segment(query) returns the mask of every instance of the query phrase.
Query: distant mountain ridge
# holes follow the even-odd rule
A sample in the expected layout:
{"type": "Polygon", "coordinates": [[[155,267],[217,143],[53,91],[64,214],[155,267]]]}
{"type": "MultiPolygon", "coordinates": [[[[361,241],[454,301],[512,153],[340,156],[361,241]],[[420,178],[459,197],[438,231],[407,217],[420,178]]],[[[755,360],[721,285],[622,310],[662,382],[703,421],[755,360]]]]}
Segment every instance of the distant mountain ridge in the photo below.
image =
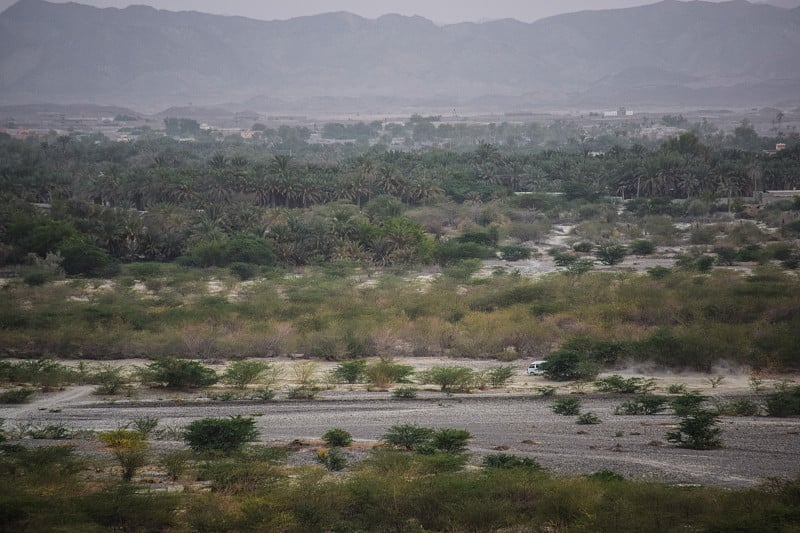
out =
{"type": "Polygon", "coordinates": [[[586,11],[543,19],[529,24],[510,19],[439,26],[424,18],[388,15],[372,20],[341,12],[271,22],[190,12],[166,12],[143,6],[100,9],[78,4],[54,4],[39,0],[22,0],[0,14],[0,104],[80,102],[117,105],[154,110],[174,105],[240,102],[256,108],[304,106],[303,102],[373,103],[462,105],[472,102],[508,100],[518,106],[555,105],[633,105],[680,104],[757,105],[799,101],[800,82],[800,8],[788,9],[738,0],[723,3],[666,1],[641,7],[602,11],[586,11]]]}

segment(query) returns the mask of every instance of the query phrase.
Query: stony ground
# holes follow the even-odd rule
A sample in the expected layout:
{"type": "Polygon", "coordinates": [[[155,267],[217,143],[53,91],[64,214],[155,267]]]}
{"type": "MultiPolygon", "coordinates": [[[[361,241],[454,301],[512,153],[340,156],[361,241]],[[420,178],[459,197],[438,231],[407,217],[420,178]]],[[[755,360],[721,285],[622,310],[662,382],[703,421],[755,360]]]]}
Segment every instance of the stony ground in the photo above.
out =
{"type": "MultiPolygon", "coordinates": [[[[314,401],[289,400],[280,392],[273,401],[211,401],[207,392],[194,394],[142,389],[130,397],[103,398],[93,395],[91,386],[71,387],[63,391],[38,395],[32,403],[20,406],[0,406],[0,418],[4,418],[7,432],[26,424],[38,426],[60,424],[71,430],[103,430],[116,428],[140,417],[157,417],[161,427],[179,428],[198,418],[240,415],[255,417],[262,442],[281,445],[300,441],[291,462],[309,462],[322,434],[329,428],[339,427],[351,432],[358,444],[347,452],[352,460],[359,460],[391,425],[411,423],[423,426],[466,429],[474,436],[470,442],[471,462],[479,465],[482,455],[501,452],[533,457],[552,472],[584,474],[607,468],[633,479],[677,483],[728,486],[752,486],[772,477],[797,477],[800,473],[800,418],[728,417],[721,418],[723,449],[698,451],[676,448],[667,442],[665,434],[675,428],[676,418],[669,412],[653,416],[616,416],[613,409],[631,396],[595,392],[591,386],[576,389],[573,384],[560,385],[525,375],[524,364],[517,363],[519,373],[506,388],[451,395],[427,387],[413,400],[394,399],[388,391],[368,391],[362,386],[339,386],[321,392],[314,401]],[[554,397],[544,398],[536,389],[546,385],[558,385],[557,397],[572,395],[581,399],[583,412],[593,412],[602,420],[598,425],[578,425],[574,416],[555,415],[550,408],[554,397]]],[[[656,375],[660,394],[671,383],[685,383],[690,390],[700,390],[718,402],[745,397],[758,401],[777,381],[765,379],[763,392],[755,393],[748,387],[748,377],[726,368],[719,371],[726,378],[713,389],[707,375],[656,375]]],[[[418,369],[443,364],[462,364],[480,370],[497,362],[439,360],[432,358],[409,361],[418,369]]],[[[102,453],[98,444],[89,437],[76,443],[87,452],[102,453]]],[[[156,449],[182,446],[177,436],[171,440],[153,442],[156,449]]],[[[285,382],[276,384],[276,390],[285,390],[292,378],[285,374],[285,382]]],[[[323,377],[331,364],[317,366],[316,376],[323,377]]],[[[288,368],[299,363],[286,360],[279,363],[288,368]]]]}

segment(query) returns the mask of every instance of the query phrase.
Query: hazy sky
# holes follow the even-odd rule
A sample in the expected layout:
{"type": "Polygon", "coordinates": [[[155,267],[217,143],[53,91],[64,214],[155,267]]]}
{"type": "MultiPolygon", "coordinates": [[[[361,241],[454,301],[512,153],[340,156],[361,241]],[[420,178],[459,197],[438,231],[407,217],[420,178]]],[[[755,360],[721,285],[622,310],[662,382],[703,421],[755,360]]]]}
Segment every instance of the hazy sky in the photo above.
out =
{"type": "MultiPolygon", "coordinates": [[[[81,0],[77,2],[102,7],[125,7],[132,4],[144,4],[173,11],[192,10],[216,14],[237,15],[266,20],[283,19],[300,16],[335,11],[348,11],[369,18],[375,18],[386,13],[397,13],[405,15],[420,15],[440,23],[448,23],[486,19],[513,18],[524,21],[531,21],[556,14],[590,9],[594,10],[618,8],[654,3],[654,0],[455,0],[138,0],[81,0]]],[[[0,0],[0,12],[13,4],[16,0],[0,0]]],[[[53,0],[61,3],[67,0],[53,0]]]]}

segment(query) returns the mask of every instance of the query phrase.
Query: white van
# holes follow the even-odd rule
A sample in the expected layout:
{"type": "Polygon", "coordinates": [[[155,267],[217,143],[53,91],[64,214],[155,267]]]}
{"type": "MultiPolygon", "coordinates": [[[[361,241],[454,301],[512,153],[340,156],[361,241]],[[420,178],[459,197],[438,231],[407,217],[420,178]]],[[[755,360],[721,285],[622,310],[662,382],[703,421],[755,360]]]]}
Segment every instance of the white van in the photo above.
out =
{"type": "Polygon", "coordinates": [[[527,369],[527,375],[543,375],[545,372],[542,365],[547,361],[541,360],[539,361],[534,361],[530,363],[527,369]]]}

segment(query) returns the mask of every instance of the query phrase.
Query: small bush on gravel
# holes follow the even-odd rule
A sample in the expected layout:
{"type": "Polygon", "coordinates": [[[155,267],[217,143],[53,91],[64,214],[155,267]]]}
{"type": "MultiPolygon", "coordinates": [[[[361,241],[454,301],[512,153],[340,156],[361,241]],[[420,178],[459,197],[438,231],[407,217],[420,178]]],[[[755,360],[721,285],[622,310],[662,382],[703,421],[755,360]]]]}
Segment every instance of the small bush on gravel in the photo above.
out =
{"type": "Polygon", "coordinates": [[[720,437],[721,430],[717,425],[717,421],[716,414],[710,411],[699,409],[691,413],[681,417],[677,430],[666,434],[667,440],[676,444],[680,447],[692,449],[707,450],[721,447],[722,443],[720,437]]]}
{"type": "Polygon", "coordinates": [[[562,398],[556,399],[551,406],[552,411],[557,414],[567,416],[579,415],[581,402],[578,398],[568,397],[562,398]]]}
{"type": "Polygon", "coordinates": [[[255,382],[265,373],[271,368],[271,364],[260,361],[246,361],[242,360],[233,362],[229,365],[222,377],[224,381],[242,390],[247,388],[247,386],[255,382]]]}
{"type": "Polygon", "coordinates": [[[151,434],[155,431],[159,423],[159,419],[154,417],[140,417],[142,418],[137,418],[132,421],[131,425],[137,432],[141,434],[144,439],[148,439],[151,434]]]}
{"type": "Polygon", "coordinates": [[[688,392],[686,384],[681,383],[679,384],[670,384],[667,388],[667,392],[670,394],[684,394],[688,392]]]}
{"type": "Polygon", "coordinates": [[[511,454],[500,453],[498,454],[490,454],[484,457],[483,462],[483,466],[487,468],[507,469],[522,468],[532,470],[542,470],[542,467],[535,458],[521,457],[511,454]]]}
{"type": "Polygon", "coordinates": [[[340,383],[354,384],[362,382],[365,377],[366,361],[362,360],[354,360],[340,363],[333,369],[332,373],[335,380],[340,383]]]}
{"type": "Polygon", "coordinates": [[[631,253],[635,254],[640,256],[649,255],[655,252],[655,246],[653,242],[648,240],[637,240],[631,243],[630,248],[631,253]]]}
{"type": "Polygon", "coordinates": [[[97,384],[97,388],[93,392],[98,395],[116,395],[125,384],[125,380],[122,376],[122,368],[113,366],[106,364],[98,368],[91,377],[91,381],[97,384]]]}
{"type": "Polygon", "coordinates": [[[502,387],[512,379],[515,373],[515,369],[510,366],[498,366],[490,369],[488,373],[490,384],[494,387],[502,387]]]}
{"type": "Polygon", "coordinates": [[[323,434],[322,438],[328,446],[333,448],[346,447],[352,444],[352,436],[348,431],[338,428],[333,428],[328,430],[323,434]]]}
{"type": "Polygon", "coordinates": [[[707,397],[702,395],[699,392],[694,391],[685,393],[671,400],[671,406],[677,416],[685,416],[701,409],[702,404],[707,400],[707,397]]]}
{"type": "Polygon", "coordinates": [[[531,249],[519,246],[505,246],[500,248],[500,256],[503,260],[511,262],[529,259],[531,255],[531,249]]]}
{"type": "Polygon", "coordinates": [[[475,374],[473,370],[467,367],[459,366],[443,366],[441,367],[435,367],[419,373],[418,378],[422,383],[439,385],[442,392],[452,393],[453,392],[468,392],[475,385],[475,374]]]}
{"type": "Polygon", "coordinates": [[[614,410],[615,414],[622,415],[654,415],[664,411],[667,405],[668,399],[662,396],[642,395],[635,399],[624,402],[614,410]]]}
{"type": "Polygon", "coordinates": [[[624,378],[617,374],[600,379],[594,383],[596,387],[600,392],[611,392],[627,394],[643,394],[652,390],[655,386],[655,380],[651,378],[647,379],[639,377],[624,378]]]}
{"type": "Polygon", "coordinates": [[[344,469],[347,464],[347,459],[338,447],[333,447],[329,449],[319,449],[316,454],[315,459],[318,463],[322,464],[328,471],[340,471],[344,469]]]}
{"type": "Polygon", "coordinates": [[[171,389],[186,389],[206,387],[215,384],[218,378],[216,372],[197,361],[165,357],[157,359],[139,371],[140,379],[147,384],[165,387],[171,389]]]}
{"type": "Polygon", "coordinates": [[[448,428],[444,428],[436,431],[432,434],[431,440],[431,444],[434,449],[449,454],[456,454],[464,452],[467,447],[467,442],[472,436],[468,431],[464,430],[448,428]]]}
{"type": "Polygon", "coordinates": [[[580,425],[592,425],[601,423],[600,418],[595,414],[591,412],[587,412],[578,416],[576,423],[580,425]]]}
{"type": "Polygon", "coordinates": [[[412,424],[404,424],[390,427],[386,434],[382,435],[382,440],[391,446],[402,447],[408,450],[413,450],[420,446],[429,442],[434,432],[434,429],[422,427],[412,424]]]}
{"type": "Polygon", "coordinates": [[[596,363],[588,360],[587,356],[576,350],[563,348],[548,356],[542,367],[547,378],[556,381],[585,380],[590,380],[595,378],[599,372],[600,368],[596,363]]]}
{"type": "Polygon", "coordinates": [[[258,436],[254,419],[236,416],[227,419],[211,418],[196,420],[187,426],[184,436],[185,442],[195,451],[216,451],[226,453],[234,452],[240,449],[248,442],[255,440],[258,436]]]}
{"type": "Polygon", "coordinates": [[[608,244],[599,246],[598,247],[595,254],[599,261],[607,265],[614,265],[622,262],[627,252],[626,246],[608,244]]]}
{"type": "Polygon", "coordinates": [[[414,371],[412,366],[395,363],[392,358],[384,357],[378,361],[367,365],[365,369],[365,375],[370,385],[381,388],[385,388],[396,383],[405,383],[414,371]]]}
{"type": "Polygon", "coordinates": [[[767,396],[765,400],[765,407],[768,416],[775,417],[784,417],[800,415],[800,387],[796,387],[792,390],[780,390],[767,396]]]}
{"type": "Polygon", "coordinates": [[[295,400],[314,400],[319,392],[319,388],[314,386],[301,385],[301,386],[290,388],[287,392],[287,398],[295,400]]]}
{"type": "Polygon", "coordinates": [[[0,393],[0,404],[21,404],[27,402],[36,391],[31,388],[17,388],[1,392],[0,393]]]}
{"type": "Polygon", "coordinates": [[[130,481],[137,470],[146,464],[147,458],[147,452],[148,444],[141,432],[124,429],[118,429],[100,433],[97,438],[109,447],[122,468],[122,477],[123,481],[130,481]]]}
{"type": "Polygon", "coordinates": [[[413,399],[417,397],[417,389],[414,387],[398,387],[392,391],[392,397],[400,399],[413,399]]]}
{"type": "Polygon", "coordinates": [[[757,416],[760,411],[759,405],[751,400],[744,398],[728,402],[721,402],[715,406],[718,415],[735,416],[757,416]]]}

